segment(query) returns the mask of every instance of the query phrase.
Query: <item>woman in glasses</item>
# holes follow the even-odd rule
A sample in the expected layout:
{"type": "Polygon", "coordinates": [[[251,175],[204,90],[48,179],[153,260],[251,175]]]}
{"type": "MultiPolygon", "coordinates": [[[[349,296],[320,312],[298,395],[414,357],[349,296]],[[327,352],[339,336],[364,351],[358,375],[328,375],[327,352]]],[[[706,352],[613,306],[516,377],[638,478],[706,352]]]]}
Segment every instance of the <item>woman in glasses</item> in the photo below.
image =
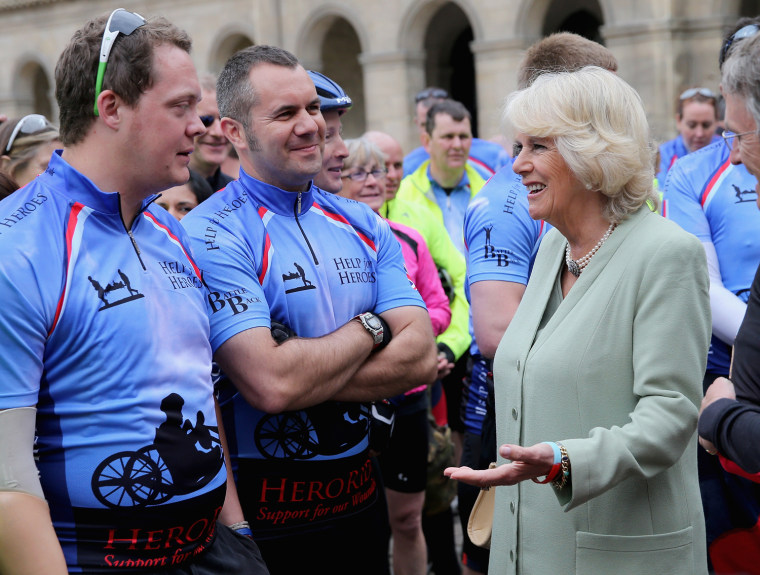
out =
{"type": "MultiPolygon", "coordinates": [[[[409,275],[417,286],[430,314],[434,332],[436,336],[445,331],[450,321],[450,311],[447,297],[442,286],[434,263],[423,238],[417,231],[407,226],[386,220],[402,245],[402,252],[409,275]]],[[[339,195],[368,205],[378,215],[386,195],[386,183],[385,156],[378,146],[365,137],[346,141],[349,156],[344,160],[342,174],[343,184],[339,195]]]]}
{"type": "MultiPolygon", "coordinates": [[[[393,541],[393,564],[395,573],[425,573],[427,566],[426,544],[422,528],[422,515],[427,479],[428,433],[427,409],[428,403],[426,387],[422,386],[390,400],[396,407],[396,419],[390,442],[380,455],[380,465],[386,490],[393,541]]],[[[388,221],[401,246],[408,275],[415,284],[428,309],[435,335],[442,333],[450,323],[451,311],[434,263],[423,238],[416,230],[394,222],[388,221]]],[[[378,146],[366,138],[345,141],[349,155],[343,163],[341,196],[366,204],[378,214],[386,195],[385,156],[378,146]]]]}
{"type": "Polygon", "coordinates": [[[707,88],[695,87],[686,90],[680,94],[677,106],[676,118],[679,135],[674,139],[661,144],[659,148],[659,170],[657,176],[660,189],[664,189],[666,175],[671,166],[679,158],[704,147],[718,140],[716,132],[718,121],[718,95],[707,88]]]}
{"type": "Polygon", "coordinates": [[[46,169],[51,156],[55,149],[63,147],[59,137],[58,129],[49,122],[42,114],[31,114],[19,119],[13,119],[3,123],[0,127],[0,169],[8,174],[21,186],[27,184],[46,169]]]}

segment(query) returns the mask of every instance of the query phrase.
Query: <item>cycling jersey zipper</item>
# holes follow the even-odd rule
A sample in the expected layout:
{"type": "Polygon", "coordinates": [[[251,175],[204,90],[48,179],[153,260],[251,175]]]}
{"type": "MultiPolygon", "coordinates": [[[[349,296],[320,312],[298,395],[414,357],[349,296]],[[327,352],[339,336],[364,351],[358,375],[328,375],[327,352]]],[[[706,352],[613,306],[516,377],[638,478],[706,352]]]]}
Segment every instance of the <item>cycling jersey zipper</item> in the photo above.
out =
{"type": "MultiPolygon", "coordinates": [[[[141,266],[145,272],[147,269],[141,256],[141,251],[133,235],[131,230],[126,227],[122,213],[121,203],[119,200],[119,213],[122,224],[127,233],[141,266]]],[[[140,208],[132,223],[132,228],[136,220],[158,196],[156,196],[140,208]]]]}
{"type": "Polygon", "coordinates": [[[127,230],[127,232],[139,261],[144,271],[148,269],[145,266],[141,257],[141,253],[138,245],[133,235],[132,234],[131,230],[127,230]]]}
{"type": "Polygon", "coordinates": [[[315,265],[319,265],[319,262],[315,253],[304,230],[301,225],[299,220],[299,216],[301,209],[301,200],[302,192],[298,192],[297,198],[294,207],[295,217],[298,227],[301,232],[312,255],[315,265]]]}

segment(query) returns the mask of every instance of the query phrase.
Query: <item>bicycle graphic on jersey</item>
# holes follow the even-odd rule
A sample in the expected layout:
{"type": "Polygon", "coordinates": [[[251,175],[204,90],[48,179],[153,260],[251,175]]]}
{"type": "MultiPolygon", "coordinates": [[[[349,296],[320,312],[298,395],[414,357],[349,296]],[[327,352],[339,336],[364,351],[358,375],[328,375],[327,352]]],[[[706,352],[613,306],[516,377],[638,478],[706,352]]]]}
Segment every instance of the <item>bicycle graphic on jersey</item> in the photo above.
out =
{"type": "Polygon", "coordinates": [[[269,459],[310,459],[318,455],[338,455],[361,443],[367,434],[368,422],[368,405],[353,403],[327,403],[299,411],[264,415],[257,424],[254,434],[255,443],[260,453],[269,459]]]}
{"type": "Polygon", "coordinates": [[[224,463],[217,426],[206,426],[203,412],[197,411],[195,425],[183,418],[182,411],[184,400],[175,392],[162,399],[161,409],[166,415],[166,420],[156,430],[154,443],[134,451],[123,451],[110,455],[96,467],[91,480],[91,487],[96,498],[107,507],[142,507],[161,504],[175,496],[194,492],[209,483],[218,473],[224,463]]]}

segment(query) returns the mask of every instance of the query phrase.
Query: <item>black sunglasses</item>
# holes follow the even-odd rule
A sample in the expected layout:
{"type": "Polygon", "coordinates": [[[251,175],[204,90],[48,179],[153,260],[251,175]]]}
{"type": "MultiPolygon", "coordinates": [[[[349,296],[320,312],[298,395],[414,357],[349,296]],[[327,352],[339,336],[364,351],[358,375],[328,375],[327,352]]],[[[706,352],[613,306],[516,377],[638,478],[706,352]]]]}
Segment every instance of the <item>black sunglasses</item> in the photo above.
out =
{"type": "Polygon", "coordinates": [[[200,115],[199,117],[204,126],[204,127],[208,128],[209,127],[213,124],[216,119],[220,119],[219,116],[211,115],[200,115]]]}
{"type": "Polygon", "coordinates": [[[446,90],[439,88],[427,88],[416,94],[415,99],[415,103],[425,100],[429,98],[445,99],[449,99],[449,95],[446,90]]]}
{"type": "Polygon", "coordinates": [[[730,49],[736,41],[750,37],[760,32],[760,27],[754,24],[750,24],[740,29],[725,41],[721,49],[719,60],[720,67],[722,67],[730,49]]]}

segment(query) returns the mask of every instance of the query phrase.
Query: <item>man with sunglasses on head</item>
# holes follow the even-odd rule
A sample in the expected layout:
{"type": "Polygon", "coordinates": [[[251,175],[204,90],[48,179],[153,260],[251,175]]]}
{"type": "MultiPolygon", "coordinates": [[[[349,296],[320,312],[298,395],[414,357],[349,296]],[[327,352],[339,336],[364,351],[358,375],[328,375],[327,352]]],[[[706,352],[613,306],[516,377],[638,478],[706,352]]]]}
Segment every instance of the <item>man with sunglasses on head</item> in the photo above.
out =
{"type": "Polygon", "coordinates": [[[394,396],[435,379],[436,353],[430,320],[421,298],[405,273],[401,248],[388,225],[363,204],[320,190],[312,181],[323,169],[325,120],[320,110],[320,98],[311,77],[292,54],[274,46],[256,45],[233,54],[220,74],[217,89],[222,129],[237,151],[241,164],[240,178],[193,210],[183,221],[211,294],[211,341],[217,363],[239,392],[221,407],[235,465],[241,504],[272,574],[324,572],[354,574],[388,574],[388,519],[380,476],[369,454],[368,402],[394,396]],[[281,343],[272,341],[272,327],[281,343]]]}
{"type": "MultiPolygon", "coordinates": [[[[747,311],[751,285],[760,261],[760,239],[756,236],[760,225],[760,212],[757,208],[756,179],[744,164],[735,162],[736,137],[724,131],[725,142],[721,139],[677,160],[669,170],[666,180],[659,183],[664,186],[663,215],[700,238],[706,253],[710,278],[710,299],[712,315],[712,336],[702,388],[707,391],[715,381],[722,381],[729,376],[737,334],[747,311]]],[[[746,540],[741,532],[734,532],[733,528],[754,526],[760,513],[760,500],[754,495],[757,486],[748,480],[725,471],[717,458],[700,449],[698,453],[698,468],[706,525],[709,567],[722,574],[726,565],[754,555],[737,553],[731,548],[746,540]]],[[[725,36],[718,63],[723,70],[726,58],[747,39],[747,30],[757,31],[760,18],[741,18],[725,36]]],[[[737,126],[729,124],[727,130],[736,130],[737,126]]]]}
{"type": "Polygon", "coordinates": [[[206,131],[195,139],[193,154],[190,157],[190,168],[203,176],[209,183],[213,191],[218,191],[235,179],[236,174],[227,174],[222,171],[221,166],[227,159],[230,151],[231,145],[222,132],[216,94],[216,76],[209,74],[200,76],[201,93],[202,97],[197,107],[198,112],[206,131]]]}
{"type": "MultiPolygon", "coordinates": [[[[730,510],[732,522],[725,525],[729,530],[711,545],[710,554],[716,573],[757,573],[760,541],[757,531],[757,523],[760,512],[760,380],[758,337],[760,333],[760,274],[756,273],[751,286],[745,314],[734,342],[730,378],[719,377],[709,387],[702,402],[698,427],[700,444],[715,463],[725,469],[735,482],[729,484],[733,489],[724,497],[733,504],[730,510]],[[738,483],[741,478],[747,478],[746,483],[738,483]]],[[[729,149],[729,159],[732,164],[742,164],[755,179],[755,193],[760,192],[760,141],[758,130],[760,123],[760,66],[760,19],[751,19],[724,42],[721,90],[726,100],[726,131],[723,136],[729,149]]]]}
{"type": "Polygon", "coordinates": [[[88,22],[75,33],[58,60],[55,73],[62,148],[54,153],[44,174],[0,203],[0,334],[0,573],[102,573],[122,571],[171,575],[246,573],[268,573],[243,517],[225,461],[226,452],[213,398],[206,289],[189,252],[184,231],[169,213],[153,204],[161,190],[186,182],[193,139],[205,131],[195,108],[201,95],[188,35],[163,18],[147,19],[121,9],[88,22]]]}

